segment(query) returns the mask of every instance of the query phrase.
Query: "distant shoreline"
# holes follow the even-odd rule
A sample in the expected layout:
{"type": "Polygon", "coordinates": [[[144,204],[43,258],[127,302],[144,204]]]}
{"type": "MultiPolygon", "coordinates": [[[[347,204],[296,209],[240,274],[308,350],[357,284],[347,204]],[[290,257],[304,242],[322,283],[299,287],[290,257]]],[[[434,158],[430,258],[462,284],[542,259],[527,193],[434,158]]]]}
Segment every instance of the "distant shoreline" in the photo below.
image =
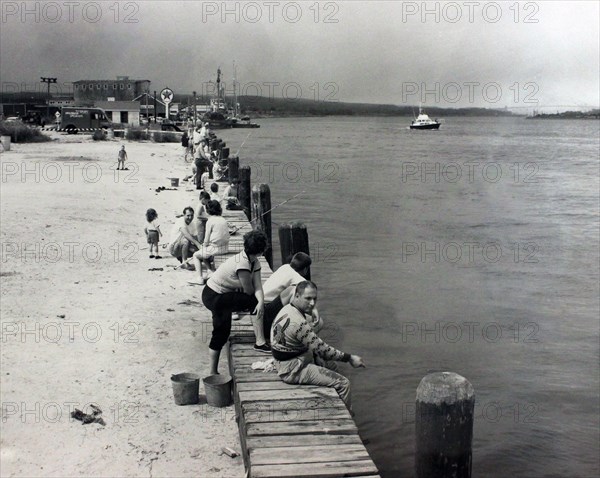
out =
{"type": "Polygon", "coordinates": [[[568,119],[570,120],[575,119],[596,120],[600,119],[600,114],[598,110],[596,110],[589,112],[578,112],[570,111],[562,113],[550,114],[539,114],[532,116],[528,116],[527,119],[568,119]]]}

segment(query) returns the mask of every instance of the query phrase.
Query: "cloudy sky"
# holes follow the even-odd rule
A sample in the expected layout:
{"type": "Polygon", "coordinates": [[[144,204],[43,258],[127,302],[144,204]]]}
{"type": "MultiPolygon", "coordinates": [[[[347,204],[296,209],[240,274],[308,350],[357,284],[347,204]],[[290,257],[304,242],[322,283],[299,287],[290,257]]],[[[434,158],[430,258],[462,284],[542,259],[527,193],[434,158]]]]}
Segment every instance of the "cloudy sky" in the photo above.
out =
{"type": "Polygon", "coordinates": [[[152,89],[160,90],[167,85],[177,92],[210,91],[220,65],[227,89],[231,89],[234,60],[243,93],[312,99],[413,105],[422,101],[428,105],[526,108],[567,106],[598,107],[600,86],[599,77],[599,1],[549,1],[447,2],[361,1],[167,2],[163,1],[107,2],[68,1],[29,2],[3,1],[0,34],[0,79],[4,91],[27,88],[40,90],[39,76],[57,77],[60,84],[82,79],[111,79],[121,75],[152,80],[152,89]]]}

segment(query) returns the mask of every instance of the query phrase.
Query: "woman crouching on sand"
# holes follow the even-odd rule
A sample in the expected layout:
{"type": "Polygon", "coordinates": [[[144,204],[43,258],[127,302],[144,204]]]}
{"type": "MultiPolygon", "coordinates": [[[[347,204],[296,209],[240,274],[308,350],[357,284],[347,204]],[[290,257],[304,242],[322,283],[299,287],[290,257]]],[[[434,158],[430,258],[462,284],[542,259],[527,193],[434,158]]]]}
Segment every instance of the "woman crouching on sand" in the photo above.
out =
{"type": "Polygon", "coordinates": [[[208,280],[202,294],[202,300],[205,306],[212,312],[213,328],[211,340],[209,345],[210,375],[218,374],[218,366],[221,350],[228,340],[231,330],[232,312],[239,311],[253,310],[252,322],[256,339],[254,349],[261,352],[270,353],[270,349],[266,342],[263,331],[264,297],[262,287],[260,257],[267,248],[267,238],[261,231],[250,231],[244,235],[244,250],[225,261],[212,275],[208,280]]]}

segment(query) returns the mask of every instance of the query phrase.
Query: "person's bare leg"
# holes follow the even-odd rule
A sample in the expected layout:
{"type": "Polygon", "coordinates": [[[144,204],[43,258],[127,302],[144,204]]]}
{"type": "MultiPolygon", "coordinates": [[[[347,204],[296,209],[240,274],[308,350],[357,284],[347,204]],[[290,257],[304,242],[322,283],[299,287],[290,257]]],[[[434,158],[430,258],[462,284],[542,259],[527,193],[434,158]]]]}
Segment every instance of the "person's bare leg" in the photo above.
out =
{"type": "Polygon", "coordinates": [[[193,263],[195,267],[198,272],[198,276],[201,283],[203,279],[202,274],[202,265],[203,259],[202,261],[201,257],[199,250],[198,252],[194,253],[192,257],[193,257],[193,263]]]}
{"type": "Polygon", "coordinates": [[[264,318],[262,317],[259,319],[257,315],[252,315],[251,318],[252,323],[256,340],[256,345],[260,346],[265,344],[266,342],[263,329],[263,322],[264,318]]]}
{"type": "Polygon", "coordinates": [[[211,349],[209,347],[209,359],[210,371],[210,375],[213,375],[218,374],[218,367],[220,355],[220,351],[211,349]]]}

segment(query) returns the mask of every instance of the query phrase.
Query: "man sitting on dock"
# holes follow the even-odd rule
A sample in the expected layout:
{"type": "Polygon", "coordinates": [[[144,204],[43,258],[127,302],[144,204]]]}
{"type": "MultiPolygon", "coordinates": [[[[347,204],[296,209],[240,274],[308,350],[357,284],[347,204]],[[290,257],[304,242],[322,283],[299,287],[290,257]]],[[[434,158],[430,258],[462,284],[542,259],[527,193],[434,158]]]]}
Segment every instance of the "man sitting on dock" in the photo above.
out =
{"type": "Polygon", "coordinates": [[[169,253],[183,263],[183,267],[189,270],[193,270],[193,266],[186,263],[187,259],[192,257],[193,253],[199,250],[201,244],[197,239],[196,235],[198,231],[197,225],[193,223],[194,217],[194,210],[190,207],[186,207],[183,211],[183,216],[177,219],[171,232],[169,247],[169,253]]]}
{"type": "Polygon", "coordinates": [[[285,306],[278,314],[271,329],[271,346],[275,367],[280,377],[285,383],[294,384],[306,384],[333,387],[344,402],[351,411],[350,382],[346,377],[326,368],[314,364],[313,353],[325,360],[331,360],[347,362],[354,368],[365,366],[361,356],[344,353],[330,346],[317,336],[306,320],[305,315],[310,315],[315,307],[317,299],[317,288],[315,284],[309,281],[304,281],[297,284],[294,296],[290,304],[285,306]]]}
{"type": "MultiPolygon", "coordinates": [[[[306,280],[306,275],[311,264],[312,260],[310,256],[303,252],[297,252],[292,258],[289,264],[283,264],[266,280],[263,286],[265,304],[264,319],[265,336],[269,337],[272,324],[277,315],[285,305],[289,304],[293,297],[297,284],[306,280]]],[[[310,325],[317,334],[321,326],[320,319],[316,304],[312,311],[312,315],[313,319],[310,325]]]]}

